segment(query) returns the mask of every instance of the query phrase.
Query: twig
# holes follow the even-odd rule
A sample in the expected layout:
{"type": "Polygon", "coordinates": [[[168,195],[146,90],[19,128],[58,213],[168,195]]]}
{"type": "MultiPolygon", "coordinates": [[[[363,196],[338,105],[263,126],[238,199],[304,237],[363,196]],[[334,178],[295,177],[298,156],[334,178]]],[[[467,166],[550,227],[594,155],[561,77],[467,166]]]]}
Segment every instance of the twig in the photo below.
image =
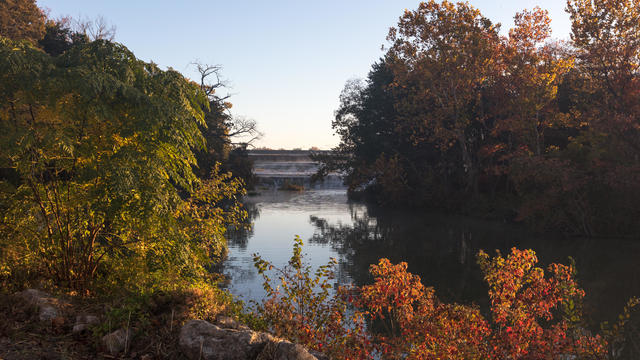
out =
{"type": "Polygon", "coordinates": [[[172,331],[173,322],[174,316],[174,309],[172,308],[171,318],[170,323],[170,334],[172,331]]]}
{"type": "Polygon", "coordinates": [[[131,315],[131,311],[129,311],[127,325],[125,336],[125,354],[129,353],[128,352],[129,340],[130,322],[131,315]]]}

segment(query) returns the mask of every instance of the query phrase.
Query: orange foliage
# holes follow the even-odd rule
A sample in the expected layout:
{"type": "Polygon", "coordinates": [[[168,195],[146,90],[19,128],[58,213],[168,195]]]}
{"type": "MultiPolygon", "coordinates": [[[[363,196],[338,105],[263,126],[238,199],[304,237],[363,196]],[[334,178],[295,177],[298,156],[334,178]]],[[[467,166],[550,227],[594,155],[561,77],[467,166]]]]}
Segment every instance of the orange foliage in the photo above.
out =
{"type": "MultiPolygon", "coordinates": [[[[476,306],[444,303],[438,300],[433,289],[422,285],[419,276],[407,272],[407,263],[394,264],[383,258],[369,269],[374,278],[373,284],[347,290],[343,288],[330,297],[327,291],[313,291],[314,285],[325,286],[326,281],[310,277],[310,267],[301,266],[300,248],[301,242],[298,238],[290,265],[297,269],[293,273],[281,272],[282,293],[267,289],[270,295],[261,310],[276,334],[298,341],[316,350],[324,351],[333,358],[352,359],[371,358],[374,353],[385,359],[554,359],[575,355],[579,359],[600,359],[606,357],[607,343],[600,335],[593,335],[577,325],[580,321],[579,304],[584,294],[575,281],[573,267],[559,264],[551,264],[546,271],[536,266],[537,258],[534,251],[513,249],[506,259],[499,254],[491,259],[485,252],[478,253],[478,261],[488,283],[492,318],[486,319],[476,306]],[[303,305],[312,310],[305,314],[299,311],[303,305]],[[297,279],[298,285],[290,284],[287,279],[297,279]],[[348,302],[355,308],[346,311],[348,302]],[[368,327],[362,322],[365,318],[369,320],[368,327]]],[[[256,265],[263,274],[269,265],[257,257],[256,265]]],[[[329,268],[324,267],[315,274],[321,274],[329,268]]]]}

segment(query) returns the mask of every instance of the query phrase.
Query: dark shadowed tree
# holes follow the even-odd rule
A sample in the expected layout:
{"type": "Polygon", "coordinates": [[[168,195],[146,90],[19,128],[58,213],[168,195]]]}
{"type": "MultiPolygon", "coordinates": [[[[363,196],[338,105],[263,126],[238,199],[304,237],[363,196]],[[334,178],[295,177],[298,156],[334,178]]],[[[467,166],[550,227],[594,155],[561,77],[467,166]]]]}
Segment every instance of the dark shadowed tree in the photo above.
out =
{"type": "Polygon", "coordinates": [[[225,171],[230,171],[236,176],[242,179],[248,184],[252,182],[252,165],[245,149],[261,136],[255,120],[234,116],[230,112],[232,105],[228,100],[230,95],[220,95],[219,92],[227,86],[221,74],[222,66],[194,63],[200,75],[200,87],[208,99],[208,107],[205,111],[204,122],[201,128],[206,144],[206,148],[196,151],[198,168],[196,172],[200,178],[206,178],[219,162],[225,171]]]}
{"type": "Polygon", "coordinates": [[[38,43],[43,49],[44,51],[53,56],[58,56],[70,49],[72,46],[89,42],[88,37],[71,29],[70,25],[71,21],[69,18],[64,18],[57,20],[47,20],[45,35],[38,43]]]}

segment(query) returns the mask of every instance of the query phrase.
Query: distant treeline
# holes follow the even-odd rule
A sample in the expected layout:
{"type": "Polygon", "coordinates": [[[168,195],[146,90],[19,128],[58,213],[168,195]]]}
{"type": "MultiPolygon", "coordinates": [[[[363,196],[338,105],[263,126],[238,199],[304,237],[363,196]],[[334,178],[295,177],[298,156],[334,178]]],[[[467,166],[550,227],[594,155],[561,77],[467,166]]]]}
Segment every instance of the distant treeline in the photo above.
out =
{"type": "Polygon", "coordinates": [[[571,41],[550,41],[551,27],[547,11],[537,8],[516,14],[514,28],[505,36],[500,35],[500,28],[468,3],[424,2],[415,10],[405,12],[388,35],[389,46],[385,56],[373,65],[366,81],[349,81],[343,90],[333,127],[342,140],[329,156],[324,156],[324,171],[343,170],[347,174],[346,181],[352,192],[363,191],[378,202],[387,205],[442,207],[502,218],[525,220],[540,229],[558,229],[568,234],[596,236],[639,235],[640,202],[640,1],[588,1],[568,0],[567,7],[572,26],[571,41]]]}

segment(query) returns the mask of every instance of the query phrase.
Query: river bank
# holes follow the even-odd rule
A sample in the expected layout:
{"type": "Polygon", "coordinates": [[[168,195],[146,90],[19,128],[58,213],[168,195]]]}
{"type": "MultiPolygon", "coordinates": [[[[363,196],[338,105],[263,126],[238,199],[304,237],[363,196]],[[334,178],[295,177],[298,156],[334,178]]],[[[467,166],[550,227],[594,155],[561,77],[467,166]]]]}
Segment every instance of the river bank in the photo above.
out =
{"type": "Polygon", "coordinates": [[[83,297],[67,293],[52,295],[42,290],[29,289],[13,294],[0,294],[0,312],[5,315],[0,323],[0,359],[9,360],[46,359],[50,360],[75,359],[136,359],[145,360],[162,359],[213,360],[217,359],[308,360],[323,359],[321,354],[312,355],[303,347],[264,332],[254,331],[231,316],[234,310],[214,296],[194,290],[190,292],[156,293],[143,299],[112,299],[83,297]]]}

